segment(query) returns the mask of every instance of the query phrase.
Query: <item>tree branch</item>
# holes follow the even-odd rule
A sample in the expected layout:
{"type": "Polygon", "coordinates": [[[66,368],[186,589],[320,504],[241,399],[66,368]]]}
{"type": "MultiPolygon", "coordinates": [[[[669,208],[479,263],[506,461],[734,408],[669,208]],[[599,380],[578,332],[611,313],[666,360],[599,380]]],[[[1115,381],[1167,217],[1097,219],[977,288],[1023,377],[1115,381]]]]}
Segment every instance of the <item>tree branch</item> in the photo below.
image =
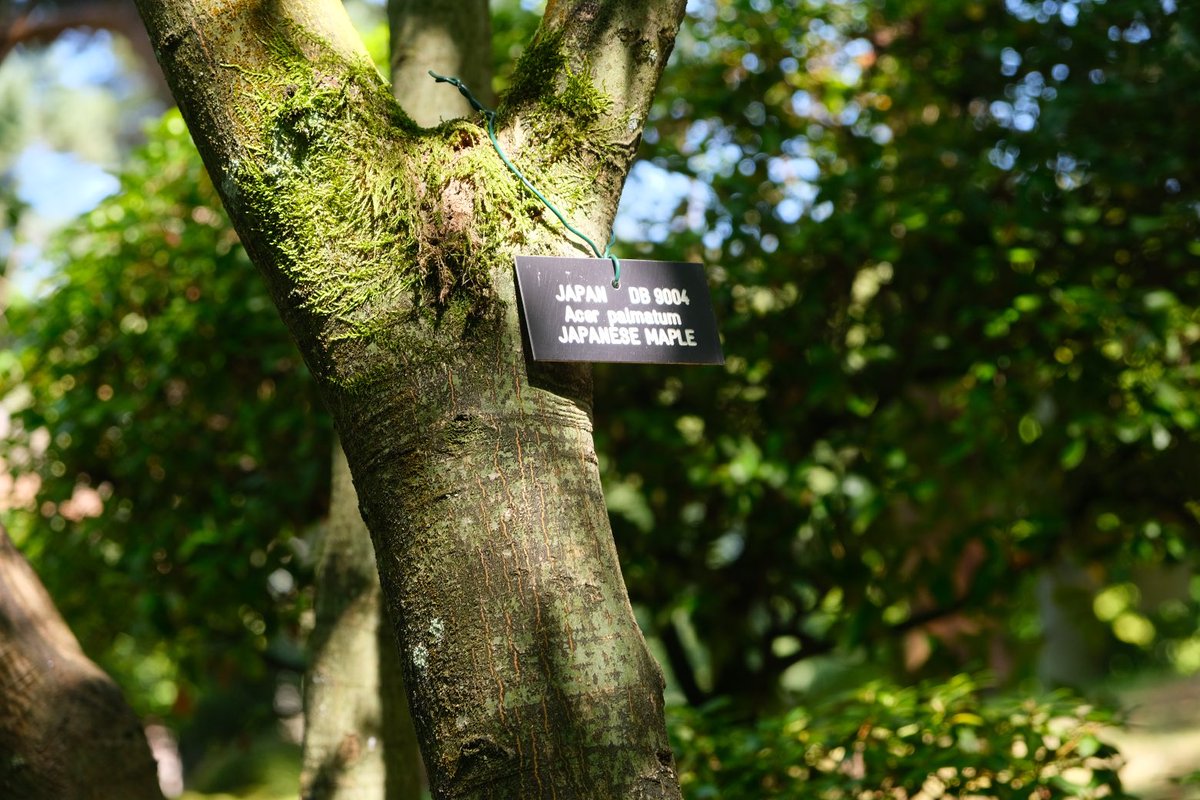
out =
{"type": "Polygon", "coordinates": [[[363,368],[362,358],[337,358],[349,349],[350,333],[377,323],[383,299],[400,301],[411,252],[389,245],[409,230],[402,210],[413,203],[400,192],[418,181],[410,165],[416,128],[398,108],[338,0],[286,0],[213,4],[198,0],[138,1],[163,70],[227,211],[314,374],[343,384],[351,380],[337,370],[352,372],[363,368]],[[364,270],[364,254],[389,254],[389,259],[365,259],[374,267],[364,270]]]}
{"type": "Polygon", "coordinates": [[[11,800],[42,798],[122,797],[131,800],[161,800],[153,759],[139,721],[110,677],[88,659],[36,575],[0,525],[0,787],[11,800]]]}
{"type": "Polygon", "coordinates": [[[306,60],[331,72],[339,59],[342,74],[373,69],[370,58],[340,3],[335,0],[280,0],[268,3],[245,0],[228,4],[207,3],[200,0],[137,1],[157,56],[212,178],[225,192],[222,199],[236,197],[237,176],[230,167],[251,158],[259,158],[263,107],[270,99],[263,95],[275,86],[265,78],[277,71],[281,54],[294,61],[306,60]]]}
{"type": "Polygon", "coordinates": [[[592,140],[611,144],[601,156],[593,204],[579,221],[586,233],[597,241],[605,239],[637,148],[650,106],[684,14],[686,0],[549,0],[543,21],[514,72],[511,88],[501,105],[504,132],[500,138],[519,152],[521,143],[538,148],[537,119],[547,111],[573,118],[580,126],[602,134],[592,140]],[[569,96],[582,81],[593,84],[603,101],[603,109],[591,117],[596,108],[569,96]]]}
{"type": "Polygon", "coordinates": [[[12,12],[10,17],[0,13],[0,63],[20,44],[49,44],[66,31],[77,28],[112,31],[124,37],[142,63],[143,71],[155,92],[165,102],[171,102],[170,93],[155,60],[154,53],[132,0],[91,0],[78,3],[57,3],[42,7],[34,1],[12,12]]]}
{"type": "Polygon", "coordinates": [[[671,671],[688,704],[694,707],[698,707],[711,698],[699,685],[676,625],[670,618],[659,628],[659,635],[668,659],[671,671]]]}

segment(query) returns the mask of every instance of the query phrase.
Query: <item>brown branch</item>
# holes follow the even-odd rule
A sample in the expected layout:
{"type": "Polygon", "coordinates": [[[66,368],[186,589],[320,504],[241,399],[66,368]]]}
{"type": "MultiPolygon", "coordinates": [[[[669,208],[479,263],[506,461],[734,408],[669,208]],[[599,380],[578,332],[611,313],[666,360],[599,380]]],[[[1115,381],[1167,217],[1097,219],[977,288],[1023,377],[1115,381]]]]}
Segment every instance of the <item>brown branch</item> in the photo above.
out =
{"type": "Polygon", "coordinates": [[[142,64],[143,72],[150,81],[156,94],[165,101],[170,101],[170,95],[143,25],[132,0],[93,0],[89,2],[53,4],[30,3],[9,21],[0,20],[0,63],[19,45],[49,45],[66,31],[78,29],[103,30],[119,34],[127,40],[142,64]]]}

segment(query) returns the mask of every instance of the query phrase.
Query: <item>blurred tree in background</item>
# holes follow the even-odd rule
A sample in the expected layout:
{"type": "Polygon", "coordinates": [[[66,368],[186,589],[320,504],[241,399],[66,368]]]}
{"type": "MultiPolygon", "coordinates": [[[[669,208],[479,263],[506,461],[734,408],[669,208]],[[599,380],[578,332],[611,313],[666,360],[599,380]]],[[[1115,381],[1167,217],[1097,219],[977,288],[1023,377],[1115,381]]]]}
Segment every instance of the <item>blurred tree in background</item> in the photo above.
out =
{"type": "MultiPolygon", "coordinates": [[[[1193,140],[1200,123],[1200,7],[1166,0],[935,3],[931,0],[710,0],[694,3],[660,93],[620,226],[624,254],[707,263],[728,359],[725,369],[597,366],[596,440],[627,584],[684,708],[674,720],[685,790],[698,797],[847,796],[899,787],[915,792],[931,774],[951,790],[994,794],[1038,785],[1067,798],[1115,785],[1113,753],[1093,735],[1104,716],[1066,696],[1022,703],[999,691],[1035,676],[1088,689],[1101,677],[1153,667],[1200,671],[1200,584],[1193,577],[1200,500],[1191,477],[1198,454],[1200,298],[1200,177],[1193,140]]],[[[309,572],[304,532],[325,513],[328,432],[301,364],[228,224],[177,116],[168,115],[125,168],[120,192],[77,222],[54,247],[52,289],[8,309],[12,353],[3,356],[5,406],[17,412],[2,455],[14,475],[35,471],[42,482],[34,505],[5,517],[86,648],[122,682],[138,710],[185,722],[201,700],[257,691],[264,720],[278,676],[296,670],[309,572]]],[[[500,89],[533,14],[498,3],[495,28],[500,89]]]]}

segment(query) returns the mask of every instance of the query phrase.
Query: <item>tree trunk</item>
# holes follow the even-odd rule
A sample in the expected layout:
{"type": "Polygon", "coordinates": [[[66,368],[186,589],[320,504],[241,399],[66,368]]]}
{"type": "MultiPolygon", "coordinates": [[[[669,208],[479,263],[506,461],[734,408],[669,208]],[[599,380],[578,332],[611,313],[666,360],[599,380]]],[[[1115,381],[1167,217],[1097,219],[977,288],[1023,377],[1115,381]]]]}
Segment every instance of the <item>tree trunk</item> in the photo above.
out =
{"type": "MultiPolygon", "coordinates": [[[[301,795],[304,799],[417,800],[423,789],[423,768],[404,689],[398,646],[384,613],[377,569],[369,532],[362,520],[346,457],[338,444],[333,459],[330,522],[316,576],[316,625],[313,632],[313,658],[306,685],[306,720],[301,795]]],[[[471,112],[468,103],[456,92],[447,92],[427,77],[426,70],[459,76],[482,91],[490,84],[490,36],[487,0],[449,14],[443,3],[394,0],[388,6],[394,96],[419,125],[429,125],[471,112]]]]}
{"type": "Polygon", "coordinates": [[[452,3],[435,0],[388,0],[388,15],[390,42],[390,59],[393,94],[407,114],[420,126],[432,126],[442,121],[471,114],[471,109],[465,98],[430,79],[427,71],[458,77],[473,89],[484,102],[490,102],[491,86],[491,37],[489,9],[486,0],[452,3]]]}
{"type": "Polygon", "coordinates": [[[301,785],[302,800],[415,800],[421,796],[423,785],[420,757],[404,690],[398,650],[390,625],[382,616],[381,592],[370,537],[361,518],[346,458],[340,446],[334,446],[330,517],[316,573],[316,622],[310,641],[311,661],[305,684],[305,731],[301,785]]]}
{"type": "Polygon", "coordinates": [[[0,526],[0,798],[14,800],[161,800],[156,768],[139,719],[127,705],[117,685],[85,655],[37,577],[0,526]]]}
{"type": "MultiPolygon", "coordinates": [[[[170,83],[234,223],[273,294],[333,413],[375,545],[384,593],[404,653],[408,691],[435,798],[602,797],[674,798],[680,796],[662,714],[662,677],[636,625],[623,584],[603,502],[591,433],[591,371],[581,366],[528,364],[523,351],[512,279],[514,254],[580,253],[499,159],[478,122],[453,122],[425,131],[399,110],[376,75],[339,4],[324,0],[278,0],[268,13],[256,3],[144,2],[140,5],[170,83]]],[[[542,26],[519,63],[498,118],[498,140],[515,161],[595,240],[608,230],[657,83],[683,14],[683,0],[549,2],[542,26]]]]}

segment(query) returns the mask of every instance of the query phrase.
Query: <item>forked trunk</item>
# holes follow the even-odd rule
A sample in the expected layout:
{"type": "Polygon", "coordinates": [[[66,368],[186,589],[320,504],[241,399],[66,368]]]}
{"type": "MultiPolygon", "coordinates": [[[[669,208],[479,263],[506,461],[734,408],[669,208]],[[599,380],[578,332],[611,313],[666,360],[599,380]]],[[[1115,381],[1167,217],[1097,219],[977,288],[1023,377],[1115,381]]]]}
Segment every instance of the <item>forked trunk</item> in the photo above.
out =
{"type": "MultiPolygon", "coordinates": [[[[145,0],[140,4],[171,86],[246,248],[266,280],[334,416],[375,545],[383,592],[403,651],[409,696],[435,798],[678,798],[679,792],[662,714],[662,675],[646,647],[626,596],[603,500],[591,433],[591,376],[587,367],[530,364],[523,349],[512,278],[514,254],[578,254],[578,249],[502,163],[478,119],[421,130],[397,106],[379,81],[339,4],[328,0],[279,0],[267,11],[257,3],[145,0]]],[[[682,17],[684,0],[549,2],[542,25],[519,64],[496,122],[499,145],[595,240],[604,240],[657,83],[682,17]]]]}
{"type": "MultiPolygon", "coordinates": [[[[398,647],[385,613],[370,535],[361,517],[346,458],[339,445],[335,449],[332,473],[330,525],[322,546],[316,577],[316,625],[313,632],[312,660],[305,689],[306,720],[301,795],[306,800],[419,800],[424,786],[424,773],[406,697],[398,647]]],[[[471,111],[459,93],[446,91],[427,78],[427,70],[456,75],[481,88],[490,84],[488,7],[485,0],[454,6],[423,0],[393,0],[388,9],[391,37],[393,93],[418,124],[430,126],[471,111]]]]}

